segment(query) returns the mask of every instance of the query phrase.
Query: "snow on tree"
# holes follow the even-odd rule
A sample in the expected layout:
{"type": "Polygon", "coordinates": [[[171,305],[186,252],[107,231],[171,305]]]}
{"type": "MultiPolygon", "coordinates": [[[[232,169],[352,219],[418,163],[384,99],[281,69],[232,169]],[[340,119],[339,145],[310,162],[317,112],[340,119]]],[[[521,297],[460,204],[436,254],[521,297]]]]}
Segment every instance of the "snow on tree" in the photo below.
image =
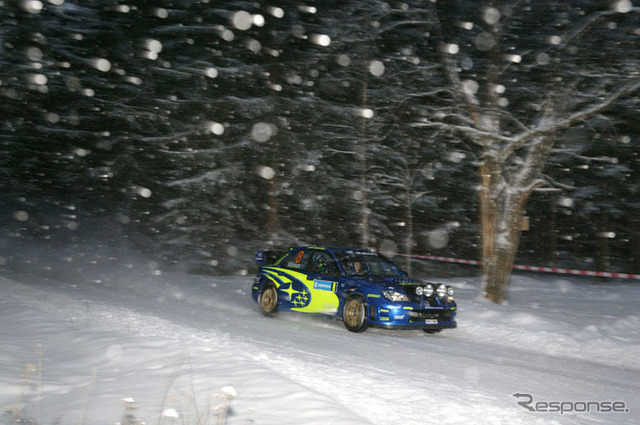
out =
{"type": "MultiPolygon", "coordinates": [[[[84,2],[69,0],[62,2],[0,2],[0,124],[2,200],[9,212],[2,219],[44,236],[52,227],[77,228],[83,215],[114,214],[133,231],[150,234],[163,257],[184,263],[241,264],[239,253],[266,243],[310,243],[379,245],[392,240],[408,254],[421,240],[415,235],[435,225],[447,231],[449,223],[463,223],[459,234],[473,230],[477,203],[482,207],[486,288],[498,301],[518,244],[520,218],[533,189],[545,184],[565,189],[584,213],[594,204],[594,195],[580,197],[558,171],[544,166],[574,155],[607,155],[597,149],[584,149],[584,142],[568,134],[577,124],[592,129],[601,121],[625,132],[631,152],[635,147],[637,97],[630,96],[638,86],[638,10],[627,0],[607,4],[518,1],[508,2],[328,1],[304,8],[296,1],[219,2],[113,1],[84,2]],[[480,170],[479,197],[468,196],[472,160],[480,170]]],[[[618,166],[600,162],[579,179],[592,189],[599,175],[630,183],[615,191],[631,199],[639,188],[631,182],[637,166],[630,152],[618,166]]],[[[475,250],[475,238],[451,241],[446,249],[475,250]]],[[[616,224],[636,215],[637,205],[627,202],[616,224]]],[[[614,210],[605,200],[596,201],[605,215],[614,210]]],[[[625,238],[637,239],[637,222],[625,238]]],[[[601,139],[618,152],[624,149],[601,139]]]]}
{"type": "Polygon", "coordinates": [[[444,71],[449,79],[452,105],[441,110],[441,119],[427,117],[413,125],[420,128],[446,128],[454,131],[474,145],[478,159],[479,185],[478,190],[482,231],[483,287],[486,297],[496,303],[503,300],[518,246],[526,203],[535,189],[548,184],[542,173],[560,132],[603,112],[625,97],[635,93],[640,87],[640,78],[636,70],[638,65],[637,8],[627,7],[629,2],[617,2],[612,9],[601,9],[601,5],[577,5],[552,2],[507,1],[501,2],[438,2],[432,9],[441,22],[435,31],[438,37],[444,71]]]}

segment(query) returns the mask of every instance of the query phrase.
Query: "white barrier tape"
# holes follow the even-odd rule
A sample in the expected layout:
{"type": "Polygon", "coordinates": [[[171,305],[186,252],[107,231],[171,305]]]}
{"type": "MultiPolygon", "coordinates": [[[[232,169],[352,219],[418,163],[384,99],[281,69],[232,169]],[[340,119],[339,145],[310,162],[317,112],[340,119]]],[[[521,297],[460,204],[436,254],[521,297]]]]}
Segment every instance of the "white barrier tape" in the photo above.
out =
{"type": "MultiPolygon", "coordinates": [[[[513,265],[513,269],[519,270],[543,272],[549,273],[574,275],[612,278],[640,280],[640,274],[615,273],[609,272],[603,272],[580,270],[561,268],[540,267],[536,266],[513,265]]],[[[411,258],[431,260],[432,261],[436,261],[481,266],[482,262],[474,260],[468,260],[446,257],[426,255],[412,255],[411,258]]],[[[408,256],[405,254],[396,254],[393,255],[408,256]]]]}

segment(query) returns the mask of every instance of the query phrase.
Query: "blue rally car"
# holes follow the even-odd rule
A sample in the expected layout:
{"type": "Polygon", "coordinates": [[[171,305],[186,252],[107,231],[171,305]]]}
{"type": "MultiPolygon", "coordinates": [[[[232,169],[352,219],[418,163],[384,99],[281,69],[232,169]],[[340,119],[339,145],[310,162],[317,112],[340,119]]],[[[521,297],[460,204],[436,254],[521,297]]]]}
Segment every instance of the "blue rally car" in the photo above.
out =
{"type": "Polygon", "coordinates": [[[456,328],[456,307],[453,288],[440,283],[424,282],[411,278],[395,264],[375,251],[358,249],[313,247],[298,247],[276,256],[270,251],[258,251],[256,255],[258,270],[252,289],[252,296],[265,316],[274,316],[279,309],[308,313],[316,313],[341,317],[347,329],[353,332],[363,332],[370,326],[389,328],[422,329],[428,333],[435,333],[447,328],[456,328]]]}

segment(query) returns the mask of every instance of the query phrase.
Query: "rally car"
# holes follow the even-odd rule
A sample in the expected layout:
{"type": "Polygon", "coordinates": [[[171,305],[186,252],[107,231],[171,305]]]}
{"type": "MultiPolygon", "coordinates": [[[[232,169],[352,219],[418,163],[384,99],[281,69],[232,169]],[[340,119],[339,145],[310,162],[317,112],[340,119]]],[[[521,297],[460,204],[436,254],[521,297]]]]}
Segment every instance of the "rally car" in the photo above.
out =
{"type": "Polygon", "coordinates": [[[411,278],[387,258],[372,250],[341,248],[311,247],[293,247],[283,254],[260,250],[256,255],[258,270],[252,289],[252,296],[264,316],[274,316],[279,309],[307,313],[315,313],[340,317],[350,332],[363,332],[370,326],[389,328],[422,329],[428,333],[435,333],[447,328],[456,328],[456,305],[453,288],[440,283],[424,282],[411,278]]]}

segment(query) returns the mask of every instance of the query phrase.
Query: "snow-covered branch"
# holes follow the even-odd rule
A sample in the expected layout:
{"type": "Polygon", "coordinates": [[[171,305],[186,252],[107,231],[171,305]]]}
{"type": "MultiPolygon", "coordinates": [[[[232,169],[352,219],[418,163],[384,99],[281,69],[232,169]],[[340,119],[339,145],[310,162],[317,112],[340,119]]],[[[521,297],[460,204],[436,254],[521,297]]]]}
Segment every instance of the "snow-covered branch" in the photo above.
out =
{"type": "Polygon", "coordinates": [[[625,13],[640,13],[640,7],[632,7],[626,12],[621,11],[616,8],[610,10],[600,11],[591,14],[584,18],[580,24],[575,26],[572,30],[566,34],[559,46],[561,51],[565,49],[576,39],[583,35],[591,27],[602,20],[608,17],[621,15],[625,13]]]}
{"type": "Polygon", "coordinates": [[[472,125],[454,124],[435,121],[425,121],[427,120],[410,124],[411,127],[418,128],[437,128],[460,132],[466,134],[475,143],[481,146],[486,146],[486,140],[498,141],[508,143],[516,143],[517,138],[486,130],[480,129],[472,125]]]}
{"type": "Polygon", "coordinates": [[[429,25],[433,23],[431,21],[423,20],[407,20],[393,23],[383,28],[378,31],[378,35],[383,35],[386,33],[398,28],[408,26],[412,26],[429,25]]]}
{"type": "MultiPolygon", "coordinates": [[[[630,94],[640,89],[640,80],[638,80],[627,84],[600,102],[570,114],[563,118],[557,119],[553,119],[545,115],[541,120],[539,125],[511,138],[511,143],[504,149],[502,159],[505,160],[515,151],[522,147],[527,143],[535,138],[550,135],[566,129],[595,115],[609,108],[615,102],[621,98],[630,94]]],[[[505,139],[497,139],[503,141],[505,139]]]]}
{"type": "Polygon", "coordinates": [[[604,156],[596,157],[591,157],[579,154],[569,149],[552,149],[551,152],[555,154],[564,154],[572,157],[576,159],[579,159],[588,163],[603,163],[616,164],[618,163],[618,159],[614,157],[608,157],[604,156]]]}

